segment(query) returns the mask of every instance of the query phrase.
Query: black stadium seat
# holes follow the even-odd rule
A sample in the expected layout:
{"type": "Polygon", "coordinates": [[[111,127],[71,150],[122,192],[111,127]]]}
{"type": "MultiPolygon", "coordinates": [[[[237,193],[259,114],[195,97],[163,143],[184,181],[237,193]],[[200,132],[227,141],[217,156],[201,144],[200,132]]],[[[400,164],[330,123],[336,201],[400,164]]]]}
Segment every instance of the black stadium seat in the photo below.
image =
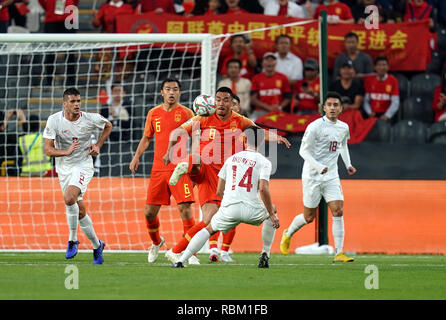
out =
{"type": "Polygon", "coordinates": [[[399,93],[401,103],[403,101],[409,96],[410,92],[410,83],[409,79],[403,74],[401,73],[397,73],[393,75],[398,79],[399,93]]]}
{"type": "Polygon", "coordinates": [[[426,142],[427,130],[426,126],[423,122],[416,120],[401,120],[394,125],[392,129],[393,143],[414,144],[422,144],[426,142]]]}
{"type": "Polygon", "coordinates": [[[387,121],[382,120],[378,119],[373,127],[368,134],[365,140],[365,141],[372,142],[381,142],[385,143],[390,142],[391,138],[391,132],[392,128],[389,122],[387,121]]]}
{"type": "Polygon", "coordinates": [[[412,96],[422,96],[432,101],[433,97],[434,89],[441,84],[441,78],[439,75],[430,73],[423,73],[415,76],[411,78],[410,85],[411,89],[410,94],[412,96]]]}
{"type": "Polygon", "coordinates": [[[409,97],[402,102],[401,108],[402,108],[401,112],[403,120],[417,120],[428,123],[432,123],[434,119],[434,112],[431,105],[431,101],[430,101],[420,95],[419,97],[409,97]]]}
{"type": "Polygon", "coordinates": [[[428,131],[429,132],[428,137],[428,141],[429,143],[442,144],[446,144],[446,121],[439,121],[441,122],[436,122],[432,124],[428,131]]]}

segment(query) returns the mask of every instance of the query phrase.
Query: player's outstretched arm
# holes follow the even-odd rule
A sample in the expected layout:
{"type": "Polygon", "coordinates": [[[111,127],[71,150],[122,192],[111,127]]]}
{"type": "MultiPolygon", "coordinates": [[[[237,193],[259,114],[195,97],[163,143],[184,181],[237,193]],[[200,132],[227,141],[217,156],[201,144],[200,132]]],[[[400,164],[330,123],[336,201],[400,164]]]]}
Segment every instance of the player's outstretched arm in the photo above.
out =
{"type": "Polygon", "coordinates": [[[286,148],[290,148],[291,144],[287,139],[269,130],[266,131],[265,140],[268,141],[273,142],[277,142],[277,144],[285,144],[286,148]]]}
{"type": "Polygon", "coordinates": [[[270,194],[269,187],[269,183],[267,180],[261,179],[259,183],[259,190],[261,199],[265,205],[266,208],[269,214],[269,217],[272,223],[274,228],[279,228],[280,226],[280,222],[275,212],[277,212],[276,211],[273,206],[270,194]]]}

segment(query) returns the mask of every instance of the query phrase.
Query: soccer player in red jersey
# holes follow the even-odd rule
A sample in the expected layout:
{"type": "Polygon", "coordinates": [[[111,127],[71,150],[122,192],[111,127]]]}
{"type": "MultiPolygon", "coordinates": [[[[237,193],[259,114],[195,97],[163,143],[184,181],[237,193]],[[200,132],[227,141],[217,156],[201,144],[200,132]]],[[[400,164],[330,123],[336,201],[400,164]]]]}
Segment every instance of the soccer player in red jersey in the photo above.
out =
{"type": "MultiPolygon", "coordinates": [[[[239,151],[243,150],[243,139],[241,135],[244,128],[255,125],[251,120],[232,111],[232,90],[227,87],[220,87],[215,94],[216,112],[208,117],[196,116],[172,132],[169,144],[168,151],[162,159],[166,165],[171,162],[170,151],[176,143],[176,137],[187,134],[192,137],[192,151],[186,162],[181,162],[177,165],[169,183],[175,185],[177,180],[187,173],[198,186],[199,200],[203,216],[203,220],[190,229],[175,247],[166,252],[166,258],[173,263],[179,258],[179,254],[187,247],[188,243],[195,233],[199,231],[207,225],[220,206],[221,198],[217,195],[218,173],[227,158],[239,151]],[[199,143],[199,155],[196,150],[197,143],[199,143]]],[[[269,132],[267,136],[267,140],[290,146],[289,141],[285,138],[269,132]]]]}
{"type": "MultiPolygon", "coordinates": [[[[148,112],[146,120],[144,134],[140,141],[135,154],[129,166],[132,173],[137,171],[139,164],[139,159],[144,152],[148,147],[152,138],[156,140],[154,152],[154,157],[149,186],[147,192],[145,211],[146,222],[148,231],[153,244],[149,250],[148,259],[149,264],[155,262],[158,256],[159,250],[164,243],[164,239],[159,232],[159,220],[158,215],[161,205],[170,205],[170,196],[173,195],[178,205],[178,209],[183,222],[184,233],[195,224],[190,204],[194,202],[193,185],[188,175],[183,176],[175,186],[172,186],[167,183],[175,168],[175,164],[171,163],[166,166],[163,162],[163,157],[168,147],[170,133],[193,116],[193,112],[188,108],[177,103],[181,93],[180,84],[178,80],[169,78],[164,80],[161,86],[161,94],[164,100],[162,104],[153,108],[148,112]]],[[[189,263],[194,264],[199,264],[198,258],[194,257],[189,263]]]]}
{"type": "Polygon", "coordinates": [[[277,63],[277,58],[271,51],[264,54],[262,62],[263,72],[256,75],[252,78],[251,97],[251,103],[254,107],[254,111],[251,115],[250,118],[254,120],[263,115],[269,112],[281,110],[289,105],[291,101],[291,89],[287,75],[274,71],[277,63]]]}
{"type": "Polygon", "coordinates": [[[364,111],[371,117],[378,117],[383,120],[389,120],[396,114],[399,108],[399,90],[398,81],[393,75],[388,74],[389,66],[388,58],[381,56],[376,58],[374,63],[375,67],[376,75],[372,75],[364,77],[364,87],[365,91],[364,104],[364,111]]]}
{"type": "Polygon", "coordinates": [[[316,9],[313,15],[313,19],[318,19],[322,10],[327,10],[327,23],[332,24],[344,23],[345,24],[354,24],[354,19],[352,13],[349,7],[345,4],[336,0],[327,0],[326,3],[328,4],[320,4],[316,9]]]}

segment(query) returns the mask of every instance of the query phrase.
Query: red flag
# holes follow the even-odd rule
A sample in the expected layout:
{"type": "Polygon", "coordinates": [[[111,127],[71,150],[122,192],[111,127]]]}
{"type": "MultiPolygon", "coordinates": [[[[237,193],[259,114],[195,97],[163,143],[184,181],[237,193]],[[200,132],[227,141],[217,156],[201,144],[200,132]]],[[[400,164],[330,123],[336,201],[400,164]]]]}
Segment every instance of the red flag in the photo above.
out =
{"type": "Polygon", "coordinates": [[[353,144],[357,143],[362,142],[373,127],[378,118],[374,118],[376,117],[364,119],[360,111],[358,110],[348,110],[339,115],[339,120],[345,122],[349,125],[350,133],[350,138],[348,142],[349,144],[353,144]]]}

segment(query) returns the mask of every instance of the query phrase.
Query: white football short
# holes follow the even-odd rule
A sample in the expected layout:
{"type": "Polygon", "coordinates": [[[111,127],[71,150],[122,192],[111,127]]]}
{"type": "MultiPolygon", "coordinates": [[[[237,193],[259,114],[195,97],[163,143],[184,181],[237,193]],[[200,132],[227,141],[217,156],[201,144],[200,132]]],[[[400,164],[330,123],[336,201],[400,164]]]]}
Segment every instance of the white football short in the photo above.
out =
{"type": "Polygon", "coordinates": [[[214,231],[221,231],[225,233],[232,229],[234,227],[243,222],[244,223],[257,226],[261,224],[265,220],[269,217],[268,212],[265,207],[261,208],[257,208],[246,204],[241,202],[238,203],[229,205],[229,206],[220,207],[216,214],[212,217],[211,222],[211,226],[214,231]]]}
{"type": "Polygon", "coordinates": [[[333,201],[339,200],[344,201],[343,193],[339,177],[326,181],[320,181],[309,179],[302,179],[303,193],[303,202],[305,207],[310,208],[316,208],[318,207],[322,197],[323,197],[327,203],[333,201]]]}
{"type": "Polygon", "coordinates": [[[72,185],[78,187],[81,191],[81,192],[78,198],[78,201],[83,199],[83,195],[85,194],[88,185],[92,178],[94,174],[94,168],[87,168],[71,167],[73,168],[58,171],[58,176],[60,184],[63,194],[64,194],[68,186],[72,185]]]}

